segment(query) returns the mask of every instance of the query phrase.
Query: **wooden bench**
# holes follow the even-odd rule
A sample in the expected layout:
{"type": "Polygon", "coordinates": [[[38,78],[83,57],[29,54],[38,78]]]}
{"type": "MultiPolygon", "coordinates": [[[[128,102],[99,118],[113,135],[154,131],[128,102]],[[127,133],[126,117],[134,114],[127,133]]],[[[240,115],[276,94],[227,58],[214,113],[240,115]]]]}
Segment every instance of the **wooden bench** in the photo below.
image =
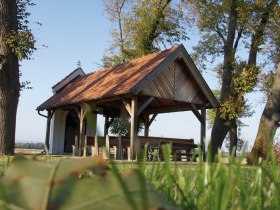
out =
{"type": "Polygon", "coordinates": [[[112,136],[108,136],[107,134],[106,139],[106,148],[109,153],[111,158],[116,159],[123,159],[123,146],[121,142],[121,137],[112,136]]]}
{"type": "MultiPolygon", "coordinates": [[[[106,138],[98,136],[93,137],[85,136],[85,141],[87,150],[86,154],[92,155],[93,156],[102,154],[105,159],[107,158],[106,154],[103,149],[105,147],[109,154],[112,159],[124,159],[131,160],[130,153],[130,138],[121,136],[115,137],[117,136],[106,136],[106,138]]],[[[171,148],[171,154],[173,160],[181,160],[179,161],[187,160],[191,160],[192,157],[195,158],[199,155],[193,153],[197,145],[195,144],[193,139],[180,139],[174,138],[152,137],[148,137],[138,136],[138,140],[140,144],[141,150],[144,151],[145,145],[156,147],[160,144],[158,143],[161,142],[161,146],[165,144],[170,144],[171,148]]],[[[162,151],[160,148],[159,155],[162,158],[162,151]]]]}
{"type": "MultiPolygon", "coordinates": [[[[183,139],[173,138],[153,137],[148,137],[138,136],[138,138],[142,152],[144,149],[145,145],[156,147],[160,144],[158,143],[161,142],[161,146],[165,144],[170,144],[171,148],[171,153],[173,161],[174,160],[191,160],[192,157],[197,157],[197,155],[194,155],[193,152],[197,146],[197,144],[194,144],[194,139],[183,139]]],[[[123,158],[128,159],[129,159],[130,153],[129,151],[128,153],[128,149],[130,149],[130,141],[129,137],[121,137],[121,144],[123,149],[124,147],[123,154],[123,158]]],[[[158,151],[160,152],[159,156],[162,157],[162,150],[158,151]]]]}
{"type": "Polygon", "coordinates": [[[105,147],[105,138],[101,136],[96,136],[94,137],[85,135],[85,141],[84,152],[84,156],[88,156],[89,155],[94,156],[102,154],[103,147],[105,147]]]}
{"type": "MultiPolygon", "coordinates": [[[[125,158],[122,156],[124,156],[129,159],[130,159],[129,155],[127,154],[130,154],[130,146],[129,138],[125,138],[123,142],[121,142],[121,137],[109,136],[104,137],[100,136],[96,136],[94,137],[85,135],[85,144],[83,148],[83,152],[84,156],[88,156],[89,155],[94,156],[99,155],[103,155],[103,158],[106,159],[108,158],[106,152],[104,152],[104,149],[106,149],[110,155],[111,158],[116,159],[121,159],[125,158]]],[[[72,145],[73,149],[73,156],[78,155],[78,145],[74,144],[76,145],[72,145]]]]}
{"type": "MultiPolygon", "coordinates": [[[[165,144],[170,144],[171,148],[171,153],[173,161],[174,160],[181,160],[179,161],[187,160],[191,160],[192,157],[196,157],[198,156],[193,154],[193,153],[196,147],[197,149],[197,144],[194,144],[194,140],[192,139],[183,139],[173,138],[153,137],[139,137],[139,141],[141,142],[141,145],[145,145],[147,143],[153,147],[156,147],[161,141],[161,146],[165,144]]],[[[160,157],[162,157],[162,149],[159,154],[160,157]]]]}
{"type": "Polygon", "coordinates": [[[180,161],[189,161],[191,160],[196,161],[196,157],[198,157],[198,154],[195,154],[195,148],[197,148],[197,146],[196,144],[192,144],[180,142],[173,142],[172,145],[172,152],[173,160],[180,161]]]}
{"type": "Polygon", "coordinates": [[[120,136],[116,137],[109,137],[109,141],[111,142],[111,139],[117,138],[118,140],[118,144],[117,151],[118,155],[117,157],[118,159],[131,160],[130,153],[130,138],[125,136],[120,136]]]}

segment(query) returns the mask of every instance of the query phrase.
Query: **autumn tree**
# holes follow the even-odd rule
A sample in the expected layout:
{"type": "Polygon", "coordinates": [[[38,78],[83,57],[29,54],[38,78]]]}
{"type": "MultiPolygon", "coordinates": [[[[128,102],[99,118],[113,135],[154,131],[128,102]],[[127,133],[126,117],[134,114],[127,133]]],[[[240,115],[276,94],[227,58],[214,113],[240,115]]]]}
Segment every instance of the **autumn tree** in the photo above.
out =
{"type": "Polygon", "coordinates": [[[34,4],[29,0],[0,0],[0,77],[0,155],[11,155],[14,153],[15,141],[16,115],[21,85],[19,79],[20,75],[19,68],[19,61],[23,59],[28,58],[35,49],[34,45],[35,41],[33,36],[28,26],[28,22],[27,18],[31,14],[26,11],[26,7],[34,4]]]}
{"type": "Polygon", "coordinates": [[[275,16],[272,17],[272,21],[270,22],[269,35],[270,33],[269,39],[270,41],[268,45],[267,49],[269,49],[269,58],[274,62],[276,71],[270,71],[266,74],[262,74],[261,87],[262,89],[268,96],[266,104],[261,117],[256,138],[251,152],[249,157],[253,162],[253,159],[258,160],[259,157],[266,159],[270,148],[272,148],[275,134],[276,131],[279,126],[280,118],[280,8],[279,6],[275,8],[275,16]]]}
{"type": "Polygon", "coordinates": [[[110,48],[111,55],[107,56],[104,56],[103,61],[105,66],[117,64],[130,59],[143,56],[160,50],[160,45],[164,45],[169,44],[173,45],[187,38],[183,22],[183,13],[180,9],[177,0],[177,4],[171,4],[172,0],[104,0],[105,6],[105,11],[113,24],[112,35],[113,42],[110,48]]]}
{"type": "Polygon", "coordinates": [[[237,140],[237,120],[242,114],[246,105],[245,95],[253,90],[257,82],[257,77],[260,71],[257,61],[257,55],[260,51],[260,47],[266,42],[266,38],[265,34],[268,23],[276,5],[279,4],[277,0],[246,1],[232,0],[207,1],[189,0],[185,0],[189,12],[192,12],[195,25],[201,34],[201,38],[198,45],[195,49],[197,54],[202,62],[210,58],[213,62],[218,58],[222,58],[221,83],[221,93],[220,98],[221,108],[217,110],[211,135],[211,147],[213,156],[219,151],[227,134],[230,130],[230,139],[236,146],[237,140]],[[248,51],[247,57],[244,57],[245,50],[248,51]],[[239,50],[244,51],[239,55],[239,50]]]}

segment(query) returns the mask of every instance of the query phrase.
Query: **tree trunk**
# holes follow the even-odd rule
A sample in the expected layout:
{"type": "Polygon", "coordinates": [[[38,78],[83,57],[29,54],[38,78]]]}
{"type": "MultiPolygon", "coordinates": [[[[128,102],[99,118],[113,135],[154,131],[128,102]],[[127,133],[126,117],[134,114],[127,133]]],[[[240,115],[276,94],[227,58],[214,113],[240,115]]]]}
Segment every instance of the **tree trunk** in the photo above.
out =
{"type": "MultiPolygon", "coordinates": [[[[232,78],[232,74],[235,56],[234,43],[237,26],[237,0],[231,0],[231,8],[228,27],[228,32],[226,41],[224,44],[224,60],[223,67],[222,84],[220,101],[223,102],[229,98],[232,78]]],[[[215,155],[217,154],[218,150],[222,145],[230,126],[220,117],[220,110],[217,110],[217,112],[213,126],[211,134],[211,141],[210,143],[212,160],[214,160],[215,155]]]]}
{"type": "Polygon", "coordinates": [[[18,59],[12,51],[5,42],[5,39],[9,34],[12,30],[17,32],[17,7],[16,0],[0,0],[0,62],[0,155],[10,155],[14,154],[15,138],[16,118],[17,108],[19,96],[20,87],[19,82],[19,66],[18,59]]]}
{"type": "Polygon", "coordinates": [[[275,79],[272,90],[269,96],[265,107],[260,120],[257,136],[255,140],[254,145],[250,154],[250,157],[253,158],[257,159],[260,157],[264,159],[267,157],[269,147],[272,146],[274,136],[280,120],[280,62],[278,65],[277,73],[276,71],[275,79]]]}
{"type": "Polygon", "coordinates": [[[237,129],[237,124],[235,119],[233,120],[231,120],[230,125],[229,134],[230,142],[230,146],[229,150],[230,154],[231,155],[235,157],[236,156],[237,144],[238,140],[237,129]]]}

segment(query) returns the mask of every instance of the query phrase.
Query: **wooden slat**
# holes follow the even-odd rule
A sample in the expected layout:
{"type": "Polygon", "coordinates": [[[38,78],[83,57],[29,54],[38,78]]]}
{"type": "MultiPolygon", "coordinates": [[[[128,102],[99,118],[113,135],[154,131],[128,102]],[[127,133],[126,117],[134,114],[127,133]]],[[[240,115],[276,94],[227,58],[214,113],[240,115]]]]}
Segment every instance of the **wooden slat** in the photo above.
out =
{"type": "Polygon", "coordinates": [[[196,84],[193,77],[192,76],[188,71],[185,66],[180,65],[180,63],[176,62],[175,63],[176,69],[175,73],[176,77],[175,82],[175,94],[174,99],[176,100],[188,102],[193,102],[193,100],[197,94],[197,93],[200,89],[196,84]]]}
{"type": "Polygon", "coordinates": [[[173,65],[168,65],[170,66],[165,67],[165,69],[153,80],[149,82],[143,91],[144,94],[161,98],[171,99],[173,98],[174,90],[174,82],[172,78],[174,78],[174,69],[173,65]]]}
{"type": "Polygon", "coordinates": [[[191,106],[188,104],[182,104],[184,105],[168,106],[161,108],[154,108],[146,109],[144,112],[144,113],[149,114],[155,114],[162,113],[175,112],[186,111],[191,110],[191,106]]]}
{"type": "Polygon", "coordinates": [[[175,60],[174,62],[165,67],[157,76],[148,82],[143,90],[143,94],[149,96],[153,96],[158,98],[167,99],[185,102],[190,103],[201,104],[205,104],[205,95],[201,94],[202,90],[197,84],[195,80],[187,66],[175,60]]]}

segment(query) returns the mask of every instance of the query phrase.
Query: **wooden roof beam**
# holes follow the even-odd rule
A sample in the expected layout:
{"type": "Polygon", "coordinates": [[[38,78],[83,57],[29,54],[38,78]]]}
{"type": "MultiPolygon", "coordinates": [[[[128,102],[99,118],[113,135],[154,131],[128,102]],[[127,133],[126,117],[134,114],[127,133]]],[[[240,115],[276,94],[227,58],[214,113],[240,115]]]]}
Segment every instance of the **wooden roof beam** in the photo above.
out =
{"type": "Polygon", "coordinates": [[[132,112],[131,110],[131,106],[127,101],[123,100],[122,100],[124,105],[130,116],[131,116],[132,112]]]}
{"type": "Polygon", "coordinates": [[[159,99],[157,98],[155,98],[155,101],[158,105],[159,106],[161,107],[162,105],[159,99]]]}
{"type": "Polygon", "coordinates": [[[152,114],[154,115],[150,118],[152,119],[149,119],[148,125],[150,126],[158,114],[152,114]]]}
{"type": "Polygon", "coordinates": [[[154,97],[149,97],[139,108],[137,112],[137,116],[138,116],[146,109],[144,108],[148,108],[147,107],[154,99],[154,97]]]}
{"type": "Polygon", "coordinates": [[[201,114],[200,114],[198,110],[194,104],[191,104],[192,108],[192,111],[197,118],[201,123],[203,122],[203,118],[201,114]]]}
{"type": "Polygon", "coordinates": [[[143,112],[146,114],[155,114],[164,113],[175,112],[186,111],[191,110],[191,107],[188,105],[184,104],[184,105],[171,106],[167,107],[154,108],[148,109],[143,112]]]}

